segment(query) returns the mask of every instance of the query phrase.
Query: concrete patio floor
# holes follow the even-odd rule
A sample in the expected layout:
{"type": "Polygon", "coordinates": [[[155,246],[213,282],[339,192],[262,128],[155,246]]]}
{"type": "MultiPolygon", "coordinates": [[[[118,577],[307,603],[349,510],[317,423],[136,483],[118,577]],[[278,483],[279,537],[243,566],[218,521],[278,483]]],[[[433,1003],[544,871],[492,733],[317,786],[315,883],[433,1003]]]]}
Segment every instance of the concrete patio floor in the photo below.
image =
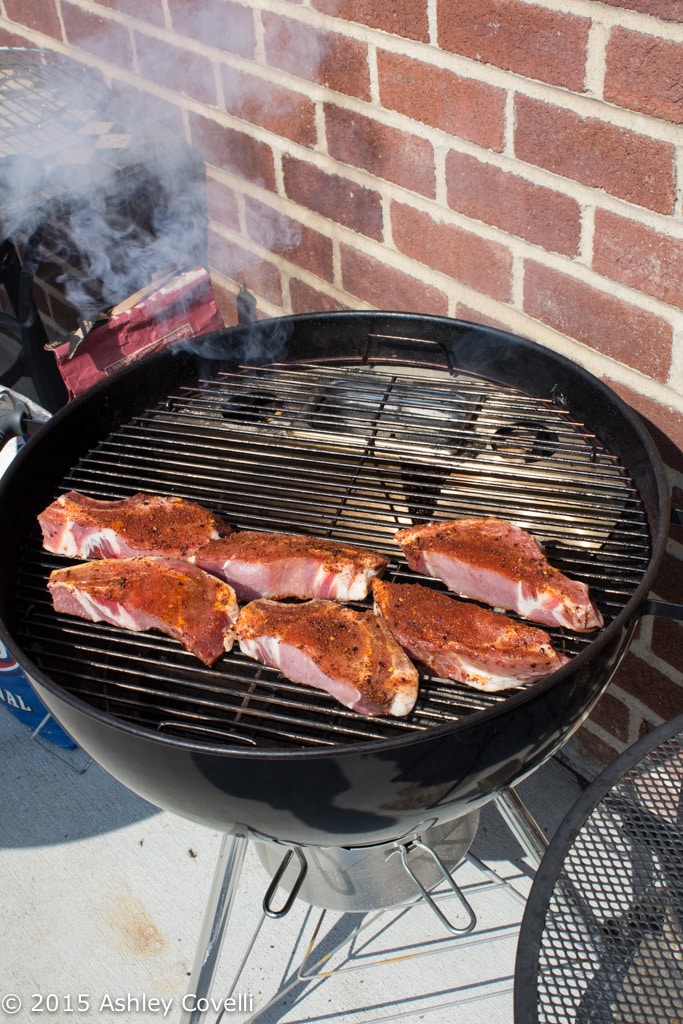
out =
{"type": "MultiPolygon", "coordinates": [[[[4,708],[0,708],[0,771],[4,789],[0,814],[0,873],[3,880],[3,909],[0,941],[0,1021],[27,1023],[41,1021],[149,1024],[154,1020],[181,1021],[183,1006],[192,1008],[190,973],[222,836],[217,832],[156,809],[120,785],[94,764],[88,765],[81,750],[70,752],[33,738],[28,728],[4,708]]],[[[484,809],[471,854],[454,873],[476,913],[478,925],[469,936],[452,938],[426,904],[386,911],[378,921],[357,914],[321,913],[298,900],[283,920],[266,919],[258,932],[261,903],[270,878],[249,846],[212,993],[217,1009],[206,1014],[207,1022],[335,1022],[422,1021],[433,1024],[512,1024],[513,977],[518,931],[533,874],[531,864],[493,806],[484,809]],[[323,966],[324,979],[297,984],[297,967],[309,950],[308,965],[327,954],[336,941],[342,946],[323,966]],[[257,934],[244,971],[233,985],[236,972],[252,935],[257,934]],[[347,937],[362,917],[367,927],[352,941],[347,937]]],[[[569,769],[552,759],[519,787],[520,795],[549,836],[580,793],[580,783],[569,769]]],[[[456,924],[460,911],[452,895],[438,904],[456,924]]]]}

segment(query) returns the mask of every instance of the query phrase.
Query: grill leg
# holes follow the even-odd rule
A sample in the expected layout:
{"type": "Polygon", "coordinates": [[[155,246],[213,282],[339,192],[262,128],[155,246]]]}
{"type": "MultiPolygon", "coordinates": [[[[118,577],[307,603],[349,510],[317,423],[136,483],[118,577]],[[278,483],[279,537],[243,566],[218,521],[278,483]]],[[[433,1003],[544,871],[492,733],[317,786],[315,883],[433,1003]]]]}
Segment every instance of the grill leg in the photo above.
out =
{"type": "Polygon", "coordinates": [[[542,830],[529,810],[513,787],[499,793],[496,797],[494,803],[501,816],[510,830],[527,854],[532,862],[535,870],[539,868],[543,856],[548,846],[548,842],[542,830]]]}
{"type": "Polygon", "coordinates": [[[223,839],[216,866],[208,902],[205,912],[191,974],[190,986],[184,998],[179,1024],[202,1024],[206,1019],[207,1009],[227,924],[232,908],[248,842],[247,836],[226,834],[223,839]]]}

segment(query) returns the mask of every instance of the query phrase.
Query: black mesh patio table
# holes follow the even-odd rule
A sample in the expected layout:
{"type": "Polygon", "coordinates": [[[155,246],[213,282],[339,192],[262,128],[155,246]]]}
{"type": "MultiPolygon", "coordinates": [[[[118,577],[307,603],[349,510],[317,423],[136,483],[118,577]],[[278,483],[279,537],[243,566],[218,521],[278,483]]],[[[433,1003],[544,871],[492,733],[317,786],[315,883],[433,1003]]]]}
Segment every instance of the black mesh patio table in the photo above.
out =
{"type": "Polygon", "coordinates": [[[534,881],[520,930],[515,978],[515,1024],[681,1024],[683,1014],[683,714],[643,736],[611,764],[582,794],[554,835],[534,881]]]}

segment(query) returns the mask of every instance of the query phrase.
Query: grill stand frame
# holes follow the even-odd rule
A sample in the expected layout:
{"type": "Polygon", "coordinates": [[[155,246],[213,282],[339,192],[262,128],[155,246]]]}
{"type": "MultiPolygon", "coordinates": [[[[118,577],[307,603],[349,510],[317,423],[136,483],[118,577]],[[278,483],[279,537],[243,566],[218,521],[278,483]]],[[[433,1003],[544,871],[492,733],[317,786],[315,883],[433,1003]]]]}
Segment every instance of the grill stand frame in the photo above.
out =
{"type": "MultiPolygon", "coordinates": [[[[213,1011],[211,996],[237,893],[241,873],[250,840],[248,832],[224,833],[204,914],[192,966],[189,985],[184,998],[178,1024],[209,1024],[208,1014],[213,1011]]],[[[512,786],[496,795],[492,802],[506,826],[528,856],[535,875],[548,845],[548,840],[529,809],[512,786]]],[[[478,923],[476,913],[452,876],[465,857],[449,873],[443,872],[449,885],[470,920],[464,928],[453,927],[434,900],[407,869],[414,882],[419,901],[427,902],[445,929],[451,933],[449,941],[455,942],[474,932],[478,923]]],[[[296,985],[327,978],[336,972],[332,971],[321,974],[322,968],[349,939],[347,934],[340,944],[322,958],[307,971],[305,958],[296,973],[294,980],[278,990],[267,1003],[244,1022],[256,1021],[265,1009],[296,985]]],[[[264,897],[263,915],[251,939],[244,957],[233,979],[228,999],[235,990],[266,916],[283,916],[295,900],[288,901],[286,909],[278,915],[269,914],[264,897]]],[[[493,870],[477,862],[496,884],[506,884],[493,870]]],[[[222,1009],[213,1024],[220,1024],[225,1013],[222,1009]]],[[[405,867],[405,845],[398,847],[405,867]]],[[[387,911],[379,910],[372,915],[373,920],[387,911]]],[[[317,933],[317,929],[307,949],[308,954],[317,933]]],[[[325,913],[324,908],[319,919],[319,928],[325,913]]],[[[365,926],[361,922],[357,932],[365,926]]]]}

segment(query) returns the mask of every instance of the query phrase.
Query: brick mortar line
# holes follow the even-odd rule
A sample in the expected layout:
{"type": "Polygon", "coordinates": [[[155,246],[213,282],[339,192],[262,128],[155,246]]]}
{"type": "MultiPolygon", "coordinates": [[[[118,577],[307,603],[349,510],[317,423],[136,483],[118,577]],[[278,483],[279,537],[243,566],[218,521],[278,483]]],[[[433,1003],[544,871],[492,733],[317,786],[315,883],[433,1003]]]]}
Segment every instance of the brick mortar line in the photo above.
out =
{"type": "Polygon", "coordinates": [[[636,646],[635,641],[630,650],[633,654],[638,656],[644,663],[653,668],[672,682],[681,687],[681,692],[683,697],[683,687],[681,670],[672,664],[657,656],[650,651],[649,654],[641,648],[636,646]]]}
{"type": "Polygon", "coordinates": [[[629,10],[623,7],[599,4],[594,0],[570,0],[572,9],[568,9],[568,0],[519,0],[531,6],[541,7],[554,13],[567,14],[602,24],[609,28],[627,28],[645,34],[655,34],[653,26],[658,26],[663,38],[674,38],[679,41],[683,41],[683,25],[647,13],[629,10]]]}
{"type": "MultiPolygon", "coordinates": [[[[513,91],[509,91],[506,96],[503,115],[504,121],[504,137],[503,148],[500,156],[512,162],[515,161],[514,153],[515,147],[516,120],[515,115],[515,101],[516,95],[513,91]]],[[[493,150],[487,150],[483,147],[476,147],[484,152],[493,153],[493,150]]]]}
{"type": "MultiPolygon", "coordinates": [[[[629,740],[624,741],[617,739],[613,734],[608,732],[602,727],[593,722],[590,717],[580,725],[582,730],[600,740],[604,745],[613,750],[616,757],[626,750],[630,744],[629,740]]],[[[571,737],[576,741],[578,733],[571,737]]]]}
{"type": "Polygon", "coordinates": [[[672,346],[670,370],[668,379],[669,385],[673,391],[679,394],[683,394],[683,323],[679,326],[674,326],[672,346]]]}
{"type": "MultiPolygon", "coordinates": [[[[670,537],[669,538],[666,545],[666,553],[677,561],[683,562],[683,544],[670,537]]],[[[675,472],[668,467],[671,475],[673,476],[675,472]]],[[[680,479],[681,474],[677,474],[680,479]]],[[[669,472],[667,472],[667,476],[669,476],[669,472]]],[[[680,481],[677,485],[680,486],[680,481]]]]}
{"type": "Polygon", "coordinates": [[[511,305],[515,308],[523,312],[525,274],[524,261],[524,257],[518,254],[512,253],[511,290],[511,305]]]}
{"type": "MultiPolygon", "coordinates": [[[[374,47],[421,61],[431,67],[452,72],[462,77],[494,86],[568,109],[582,117],[595,117],[609,124],[667,142],[678,141],[683,143],[683,126],[676,126],[662,119],[608,103],[600,97],[579,93],[444,50],[433,45],[379,32],[369,28],[323,15],[312,18],[297,15],[307,12],[307,8],[278,7],[270,2],[261,6],[254,4],[254,13],[279,10],[290,19],[315,27],[331,21],[342,28],[345,36],[374,47]],[[608,110],[612,116],[607,118],[603,115],[608,110]]],[[[226,53],[189,36],[181,36],[176,32],[96,4],[79,5],[84,10],[99,13],[102,17],[173,45],[183,42],[187,48],[217,62],[249,71],[269,81],[274,80],[293,83],[289,86],[308,95],[311,88],[326,88],[270,66],[263,60],[254,60],[226,53]]],[[[663,38],[672,39],[668,33],[663,38]]]]}
{"type": "MultiPolygon", "coordinates": [[[[627,23],[644,24],[655,22],[661,23],[663,29],[672,24],[676,24],[652,14],[629,10],[621,6],[615,6],[605,3],[600,3],[596,0],[516,0],[520,3],[533,8],[541,8],[559,14],[596,21],[604,21],[617,26],[621,26],[627,23]]],[[[267,3],[267,0],[254,0],[258,3],[267,3]]],[[[683,37],[683,23],[680,28],[683,37]]]]}
{"type": "Polygon", "coordinates": [[[332,238],[332,276],[333,286],[340,296],[338,301],[347,306],[349,301],[345,301],[348,297],[346,292],[341,288],[340,283],[342,280],[343,271],[342,266],[342,254],[340,241],[336,238],[332,238]]]}
{"type": "Polygon", "coordinates": [[[614,679],[609,685],[608,693],[616,699],[636,718],[644,718],[648,712],[650,716],[656,713],[652,707],[641,699],[637,697],[625,690],[614,679]]]}
{"type": "Polygon", "coordinates": [[[170,28],[172,21],[172,16],[169,4],[169,0],[161,0],[161,6],[164,18],[165,27],[170,28]]]}
{"type": "Polygon", "coordinates": [[[432,142],[433,150],[433,161],[435,176],[435,191],[434,202],[440,207],[449,209],[447,202],[447,186],[446,163],[449,153],[453,151],[450,146],[441,142],[438,144],[432,142]]]}
{"type": "MultiPolygon", "coordinates": [[[[310,97],[313,89],[318,100],[358,114],[400,131],[405,131],[436,146],[447,146],[451,151],[464,153],[536,184],[561,192],[567,191],[567,184],[577,201],[611,210],[672,236],[683,238],[683,224],[671,216],[657,213],[608,195],[599,190],[532,164],[524,163],[507,152],[499,154],[436,128],[410,118],[398,112],[331,91],[323,86],[312,85],[310,90],[303,91],[304,80],[291,78],[298,87],[293,90],[310,97]],[[566,187],[558,189],[558,183],[566,187]]],[[[142,75],[117,66],[107,64],[104,71],[109,80],[117,79],[161,99],[170,100],[182,111],[191,110],[211,119],[219,119],[221,115],[235,119],[234,124],[247,133],[256,136],[266,130],[237,118],[223,109],[210,107],[158,84],[142,75]]],[[[80,59],[80,52],[76,47],[64,46],[59,49],[67,55],[80,59]]],[[[230,66],[259,67],[252,62],[222,61],[230,66]]],[[[683,159],[683,125],[679,131],[680,136],[679,167],[683,159]]],[[[281,74],[270,69],[269,73],[273,76],[272,84],[280,84],[281,74]]],[[[88,63],[102,70],[102,62],[92,57],[88,63]]],[[[269,139],[282,137],[267,133],[269,139]]]]}
{"type": "MultiPolygon", "coordinates": [[[[497,300],[422,263],[381,242],[372,239],[300,206],[284,194],[279,196],[282,205],[268,203],[273,193],[263,191],[243,179],[212,167],[213,171],[219,170],[222,180],[238,192],[242,190],[276,208],[303,224],[325,234],[324,227],[330,226],[330,237],[368,254],[426,285],[433,284],[449,296],[457,292],[455,301],[477,306],[485,304],[494,311],[491,315],[496,319],[509,320],[512,313],[517,314],[516,321],[522,325],[521,333],[560,353],[564,353],[598,377],[606,376],[663,405],[683,412],[683,395],[675,393],[669,386],[616,361],[592,348],[557,331],[526,313],[521,305],[512,304],[520,298],[513,293],[513,303],[497,300]]],[[[527,244],[518,252],[504,241],[514,260],[532,258],[548,263],[549,255],[546,250],[527,244]]],[[[480,237],[479,222],[454,220],[448,222],[480,237]]],[[[559,262],[554,267],[563,272],[576,265],[564,257],[565,263],[559,262]]],[[[613,292],[610,281],[594,276],[604,285],[596,290],[613,292]]],[[[499,242],[501,232],[487,240],[499,242]]],[[[584,283],[594,284],[589,276],[584,283]]],[[[396,195],[400,202],[405,197],[396,195]]]]}
{"type": "Polygon", "coordinates": [[[579,259],[584,265],[589,266],[592,261],[593,250],[595,238],[595,217],[596,207],[590,203],[580,204],[580,220],[579,259]]]}
{"type": "MultiPolygon", "coordinates": [[[[667,478],[672,488],[677,487],[683,491],[683,472],[670,466],[666,466],[667,478]]],[[[671,539],[671,543],[676,545],[675,550],[675,557],[683,559],[683,546],[672,540],[671,539]]]]}
{"type": "MultiPolygon", "coordinates": [[[[628,730],[631,735],[638,721],[647,718],[659,717],[652,707],[639,698],[624,690],[616,681],[612,681],[609,685],[607,692],[628,710],[629,714],[629,724],[628,730]]],[[[593,725],[597,728],[603,728],[598,723],[594,722],[593,725]]]]}
{"type": "MultiPolygon", "coordinates": [[[[615,361],[590,347],[567,337],[526,313],[522,308],[491,297],[422,264],[403,254],[390,250],[395,259],[387,261],[387,247],[333,222],[326,222],[334,225],[334,237],[330,235],[335,246],[334,282],[319,278],[295,264],[290,264],[297,269],[291,276],[303,279],[313,287],[346,305],[368,308],[376,308],[343,289],[341,282],[339,247],[342,243],[378,259],[426,286],[435,286],[446,295],[453,315],[456,307],[461,303],[473,307],[489,307],[491,318],[509,322],[509,329],[567,357],[585,368],[599,379],[607,377],[666,407],[678,408],[683,414],[683,396],[675,395],[667,386],[615,361]]],[[[250,242],[249,250],[270,257],[270,252],[250,242]]],[[[320,232],[320,219],[309,225],[320,232]]],[[[244,239],[233,233],[232,237],[244,244],[244,239]]],[[[300,209],[292,204],[294,210],[300,209]]]]}
{"type": "MultiPolygon", "coordinates": [[[[339,254],[340,242],[347,242],[344,238],[330,239],[337,252],[333,262],[333,281],[316,276],[314,272],[289,259],[286,254],[276,255],[253,240],[245,233],[238,232],[232,229],[219,226],[213,228],[214,234],[228,241],[237,243],[240,247],[263,261],[275,266],[290,280],[300,280],[317,290],[335,297],[344,304],[348,304],[348,295],[341,286],[341,268],[339,254]]],[[[237,281],[239,274],[239,268],[235,268],[235,277],[229,278],[221,271],[215,270],[216,274],[226,281],[237,281]]],[[[266,303],[278,312],[273,315],[282,315],[281,309],[259,296],[259,309],[266,303]]],[[[374,308],[368,303],[362,303],[369,308],[374,308]]]]}
{"type": "Polygon", "coordinates": [[[39,48],[53,50],[63,56],[74,58],[75,53],[80,62],[94,68],[100,67],[100,61],[92,55],[83,55],[85,59],[81,59],[81,51],[67,44],[63,40],[59,40],[26,26],[17,23],[5,15],[0,17],[0,27],[12,34],[19,34],[39,48]]]}
{"type": "MultiPolygon", "coordinates": [[[[308,277],[304,278],[303,273],[298,273],[301,268],[297,268],[297,273],[288,275],[287,283],[296,280],[302,281],[314,289],[336,300],[344,306],[348,306],[348,294],[328,282],[323,282],[324,288],[318,279],[308,277]]],[[[280,317],[291,311],[291,295],[287,294],[288,300],[285,313],[281,307],[267,299],[259,297],[259,312],[269,317],[280,317]]],[[[234,278],[229,278],[217,271],[212,271],[212,275],[218,282],[224,282],[226,289],[236,296],[239,290],[239,285],[234,278]]],[[[376,307],[371,304],[359,299],[353,303],[352,309],[373,311],[376,307]]]]}
{"type": "MultiPolygon", "coordinates": [[[[370,94],[369,105],[378,109],[382,109],[380,102],[380,91],[379,74],[377,56],[377,48],[373,45],[368,45],[367,59],[369,78],[369,90],[370,94]]],[[[333,96],[338,94],[334,91],[333,96]]]]}
{"type": "Polygon", "coordinates": [[[589,31],[584,72],[584,84],[588,93],[595,97],[602,97],[604,93],[604,83],[606,67],[606,48],[609,37],[609,30],[601,23],[594,21],[589,31]]]}
{"type": "MultiPolygon", "coordinates": [[[[583,723],[583,728],[616,752],[617,756],[622,753],[640,737],[640,726],[642,721],[631,722],[629,715],[629,722],[627,727],[628,735],[626,740],[619,739],[613,734],[608,732],[601,726],[594,722],[590,718],[583,723]]],[[[648,713],[644,718],[655,725],[659,724],[664,720],[651,709],[647,708],[648,713]]]]}
{"type": "Polygon", "coordinates": [[[257,62],[266,65],[265,40],[265,30],[262,18],[263,11],[258,11],[252,7],[252,13],[255,35],[255,57],[257,62]]]}
{"type": "Polygon", "coordinates": [[[437,0],[427,0],[427,17],[429,41],[431,45],[437,47],[438,33],[438,13],[437,0]]]}
{"type": "MultiPolygon", "coordinates": [[[[107,21],[112,21],[120,24],[126,22],[134,21],[138,24],[151,24],[148,22],[141,22],[133,16],[110,7],[97,3],[96,0],[69,0],[70,5],[77,8],[85,13],[95,15],[100,17],[107,21]]],[[[62,0],[55,0],[55,5],[61,21],[62,10],[62,0]]]]}

